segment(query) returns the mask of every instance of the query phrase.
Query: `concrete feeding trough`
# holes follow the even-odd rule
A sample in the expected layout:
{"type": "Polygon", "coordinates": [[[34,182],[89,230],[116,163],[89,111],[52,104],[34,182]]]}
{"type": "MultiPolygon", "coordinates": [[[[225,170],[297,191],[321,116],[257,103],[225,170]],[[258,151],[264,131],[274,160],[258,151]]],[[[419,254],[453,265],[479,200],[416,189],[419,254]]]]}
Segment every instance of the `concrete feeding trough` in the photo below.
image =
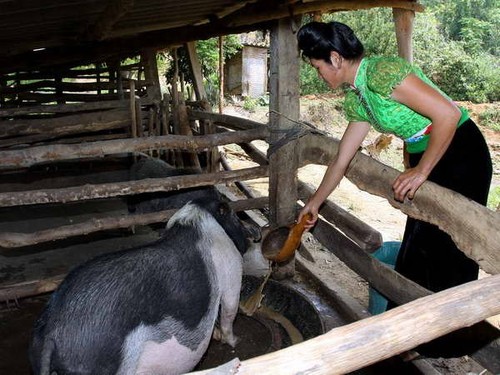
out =
{"type": "MultiPolygon", "coordinates": [[[[236,358],[243,360],[266,354],[317,336],[325,332],[325,324],[318,309],[312,300],[315,297],[306,295],[304,290],[299,291],[291,286],[269,279],[263,290],[263,297],[260,308],[250,317],[240,312],[235,320],[234,331],[240,340],[234,348],[214,340],[211,341],[209,348],[201,362],[197,365],[196,370],[207,369],[219,366],[236,358]]],[[[240,301],[244,301],[256,292],[263,280],[256,277],[244,276],[243,281],[240,301]]]]}

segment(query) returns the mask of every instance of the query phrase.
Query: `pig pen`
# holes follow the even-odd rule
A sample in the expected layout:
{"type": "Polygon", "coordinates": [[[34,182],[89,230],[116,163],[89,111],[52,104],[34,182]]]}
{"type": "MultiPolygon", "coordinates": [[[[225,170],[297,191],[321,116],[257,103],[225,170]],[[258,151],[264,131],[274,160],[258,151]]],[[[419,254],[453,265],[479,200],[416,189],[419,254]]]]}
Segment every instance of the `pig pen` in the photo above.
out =
{"type": "MultiPolygon", "coordinates": [[[[268,159],[249,144],[256,139],[267,139],[268,127],[249,121],[197,111],[189,111],[190,119],[209,121],[234,131],[200,136],[194,143],[191,136],[163,136],[79,144],[77,148],[62,144],[51,154],[45,146],[19,151],[1,151],[3,165],[8,168],[19,167],[30,168],[29,178],[22,182],[6,173],[2,181],[6,187],[0,195],[2,230],[0,234],[2,263],[0,296],[5,305],[2,315],[7,323],[2,325],[5,340],[2,346],[2,357],[14,360],[6,371],[20,374],[22,365],[27,366],[25,350],[31,325],[46,297],[29,297],[53,290],[69,268],[102,251],[116,250],[151,241],[157,236],[157,232],[146,226],[167,221],[173,212],[160,212],[135,216],[127,215],[124,197],[138,193],[176,190],[188,187],[236,183],[249,196],[242,181],[268,176],[268,159]],[[134,153],[161,149],[206,150],[218,145],[238,143],[258,165],[239,170],[232,170],[226,165],[225,171],[128,182],[125,170],[119,168],[120,163],[134,153]],[[115,156],[103,158],[103,154],[115,156]]],[[[429,295],[372,258],[367,254],[381,245],[380,234],[339,207],[330,202],[321,211],[324,218],[313,231],[313,235],[325,246],[362,277],[400,304],[429,295]]],[[[296,259],[298,280],[279,283],[302,291],[292,297],[293,304],[305,300],[306,306],[312,306],[314,313],[308,314],[307,320],[321,320],[314,333],[301,332],[305,338],[316,336],[356,320],[368,317],[366,310],[356,305],[341,290],[328,288],[325,281],[332,275],[321,275],[299,254],[296,259]]],[[[435,373],[433,366],[424,360],[405,361],[392,349],[385,353],[378,353],[369,361],[358,355],[358,363],[351,367],[362,373],[435,373]]],[[[256,331],[255,326],[269,330],[270,340],[256,344],[260,351],[247,347],[237,356],[244,361],[245,353],[251,356],[265,353],[270,349],[282,349],[281,345],[287,345],[287,337],[274,338],[275,324],[256,319],[249,320],[243,317],[242,332],[256,331]]],[[[267,210],[269,203],[269,197],[252,197],[238,200],[232,195],[234,209],[238,211],[267,210]]],[[[487,317],[497,306],[488,305],[488,309],[471,315],[471,324],[487,317]]],[[[299,199],[305,200],[311,193],[309,186],[299,183],[299,199]]],[[[315,152],[301,152],[321,163],[326,155],[318,155],[318,147],[315,152]]],[[[228,358],[222,347],[216,354],[224,363],[228,358]]],[[[447,329],[437,325],[437,333],[431,330],[434,338],[447,329]]],[[[280,289],[278,301],[286,293],[280,289]]],[[[493,368],[497,364],[486,355],[493,368]]],[[[216,366],[216,362],[208,362],[207,367],[216,366]]],[[[229,351],[229,358],[236,354],[229,351]]],[[[261,370],[252,373],[266,373],[261,370]]]]}
{"type": "MultiPolygon", "coordinates": [[[[14,251],[3,249],[0,254],[1,294],[11,289],[10,297],[2,301],[0,312],[1,319],[0,332],[0,374],[30,374],[27,351],[30,334],[35,320],[48,299],[48,294],[22,298],[22,289],[12,290],[9,285],[23,286],[38,281],[39,290],[52,289],[71,268],[94,256],[151,242],[158,238],[158,231],[148,226],[137,226],[134,231],[122,229],[18,248],[14,251]]],[[[243,360],[282,349],[291,345],[293,341],[283,323],[283,318],[297,329],[303,341],[324,333],[334,327],[346,324],[346,320],[333,308],[326,297],[321,295],[315,287],[303,278],[302,282],[289,280],[284,282],[270,280],[264,290],[263,304],[266,308],[266,312],[257,312],[252,318],[240,313],[235,322],[235,331],[240,340],[235,349],[213,340],[196,370],[206,369],[218,366],[236,357],[243,360]]],[[[30,233],[99,218],[104,215],[128,216],[126,202],[119,199],[76,203],[67,205],[26,206],[15,209],[0,209],[0,231],[4,233],[13,231],[30,233]]],[[[241,297],[243,301],[254,293],[262,280],[254,277],[244,277],[241,297]]],[[[378,370],[370,369],[362,373],[386,373],[388,364],[378,364],[378,370]]],[[[390,364],[391,368],[414,368],[399,361],[390,364]]],[[[91,175],[94,181],[98,180],[98,175],[91,175]]],[[[57,179],[51,179],[52,185],[57,179]]],[[[105,178],[110,178],[108,171],[105,178]]]]}

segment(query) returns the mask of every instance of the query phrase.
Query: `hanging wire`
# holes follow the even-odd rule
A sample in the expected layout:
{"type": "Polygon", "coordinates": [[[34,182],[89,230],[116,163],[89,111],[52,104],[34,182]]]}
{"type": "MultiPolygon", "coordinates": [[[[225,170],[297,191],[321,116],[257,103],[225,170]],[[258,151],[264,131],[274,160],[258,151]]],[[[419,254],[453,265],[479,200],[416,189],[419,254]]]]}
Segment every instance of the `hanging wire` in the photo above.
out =
{"type": "MultiPolygon", "coordinates": [[[[300,138],[308,134],[316,134],[327,135],[327,133],[322,131],[318,130],[314,125],[307,122],[294,120],[287,116],[279,112],[274,110],[270,110],[267,115],[274,114],[280,116],[295,124],[295,125],[289,128],[283,129],[284,128],[276,129],[271,128],[270,131],[271,134],[277,134],[282,136],[278,140],[269,142],[269,147],[267,153],[268,157],[274,153],[280,148],[286,144],[292,141],[300,138]]],[[[275,137],[271,137],[272,140],[275,137]]]]}

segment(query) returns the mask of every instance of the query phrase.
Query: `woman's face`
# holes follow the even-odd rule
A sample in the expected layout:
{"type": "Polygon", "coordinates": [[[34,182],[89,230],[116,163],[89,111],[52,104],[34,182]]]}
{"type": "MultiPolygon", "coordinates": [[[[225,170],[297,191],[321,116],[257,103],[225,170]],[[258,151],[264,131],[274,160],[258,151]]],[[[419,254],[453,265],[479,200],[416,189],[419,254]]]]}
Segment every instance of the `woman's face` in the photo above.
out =
{"type": "Polygon", "coordinates": [[[333,63],[329,63],[322,59],[317,59],[311,58],[310,63],[317,71],[318,75],[328,84],[331,89],[336,89],[343,83],[341,74],[340,67],[335,67],[333,63]]]}

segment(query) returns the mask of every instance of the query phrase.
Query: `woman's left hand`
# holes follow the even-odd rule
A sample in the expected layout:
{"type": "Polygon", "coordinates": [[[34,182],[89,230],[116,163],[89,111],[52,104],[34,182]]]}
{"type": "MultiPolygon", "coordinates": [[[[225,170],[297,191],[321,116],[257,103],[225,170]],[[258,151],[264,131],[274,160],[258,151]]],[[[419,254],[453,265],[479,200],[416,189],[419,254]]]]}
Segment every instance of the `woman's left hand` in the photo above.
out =
{"type": "Polygon", "coordinates": [[[405,198],[412,199],[414,198],[415,193],[422,184],[427,180],[427,176],[416,168],[409,168],[399,175],[394,182],[393,187],[395,198],[398,201],[403,202],[405,198]]]}

